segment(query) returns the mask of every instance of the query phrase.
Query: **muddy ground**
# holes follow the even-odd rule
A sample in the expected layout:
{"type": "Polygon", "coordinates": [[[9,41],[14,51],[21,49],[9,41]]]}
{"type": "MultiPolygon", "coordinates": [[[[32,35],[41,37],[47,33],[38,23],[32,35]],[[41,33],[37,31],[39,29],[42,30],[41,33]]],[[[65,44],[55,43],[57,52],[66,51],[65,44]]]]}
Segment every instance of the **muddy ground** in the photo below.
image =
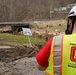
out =
{"type": "Polygon", "coordinates": [[[24,57],[26,58],[23,58],[16,60],[12,62],[7,63],[3,62],[0,62],[0,75],[45,75],[45,71],[39,71],[36,66],[36,62],[35,57],[30,58],[24,57]]]}
{"type": "Polygon", "coordinates": [[[34,46],[34,48],[30,48],[29,46],[22,46],[21,48],[21,46],[13,48],[14,47],[8,46],[0,46],[0,75],[45,75],[45,72],[40,72],[37,68],[36,63],[37,65],[35,57],[38,51],[39,51],[38,47],[34,46]]]}

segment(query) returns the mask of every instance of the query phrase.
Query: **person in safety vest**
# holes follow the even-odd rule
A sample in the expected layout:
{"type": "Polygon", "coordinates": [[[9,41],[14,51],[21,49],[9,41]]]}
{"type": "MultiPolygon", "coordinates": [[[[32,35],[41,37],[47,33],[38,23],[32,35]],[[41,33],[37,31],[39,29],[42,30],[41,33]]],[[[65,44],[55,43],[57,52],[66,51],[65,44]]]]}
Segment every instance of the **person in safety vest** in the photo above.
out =
{"type": "Polygon", "coordinates": [[[46,75],[76,75],[76,4],[70,11],[68,15],[68,20],[67,27],[66,32],[65,30],[66,35],[63,35],[55,36],[49,40],[46,44],[39,52],[36,56],[37,65],[38,69],[42,71],[45,70],[46,70],[46,75]]]}

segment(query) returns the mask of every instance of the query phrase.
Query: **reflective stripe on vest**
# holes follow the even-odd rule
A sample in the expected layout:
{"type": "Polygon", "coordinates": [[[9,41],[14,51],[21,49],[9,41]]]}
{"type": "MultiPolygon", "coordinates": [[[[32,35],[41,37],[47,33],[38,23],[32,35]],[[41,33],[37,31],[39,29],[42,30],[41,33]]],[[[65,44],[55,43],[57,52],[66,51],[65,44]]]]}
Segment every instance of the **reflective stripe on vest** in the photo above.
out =
{"type": "Polygon", "coordinates": [[[52,45],[51,49],[51,53],[49,59],[48,58],[49,64],[49,65],[46,70],[47,74],[48,75],[62,75],[62,71],[61,73],[62,69],[61,71],[62,67],[61,65],[60,65],[62,61],[61,56],[62,58],[61,52],[62,54],[61,50],[62,52],[61,48],[62,50],[61,46],[62,48],[62,43],[63,39],[62,41],[62,36],[55,36],[57,37],[53,37],[52,45]]]}
{"type": "Polygon", "coordinates": [[[61,60],[61,48],[62,40],[62,36],[57,36],[55,42],[54,57],[54,74],[56,75],[60,75],[60,68],[61,64],[60,66],[61,62],[60,64],[61,60]]]}

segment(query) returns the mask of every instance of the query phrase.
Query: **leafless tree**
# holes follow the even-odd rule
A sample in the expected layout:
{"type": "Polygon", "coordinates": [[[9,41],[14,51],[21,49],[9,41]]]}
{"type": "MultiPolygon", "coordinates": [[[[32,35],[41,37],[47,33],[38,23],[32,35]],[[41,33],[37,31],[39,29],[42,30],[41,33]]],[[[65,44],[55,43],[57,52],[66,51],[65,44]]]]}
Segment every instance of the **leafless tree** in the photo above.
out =
{"type": "Polygon", "coordinates": [[[16,21],[29,20],[44,19],[49,19],[50,15],[49,17],[50,13],[49,14],[50,10],[56,7],[65,6],[70,3],[75,3],[76,1],[76,0],[0,0],[0,21],[16,21]]]}

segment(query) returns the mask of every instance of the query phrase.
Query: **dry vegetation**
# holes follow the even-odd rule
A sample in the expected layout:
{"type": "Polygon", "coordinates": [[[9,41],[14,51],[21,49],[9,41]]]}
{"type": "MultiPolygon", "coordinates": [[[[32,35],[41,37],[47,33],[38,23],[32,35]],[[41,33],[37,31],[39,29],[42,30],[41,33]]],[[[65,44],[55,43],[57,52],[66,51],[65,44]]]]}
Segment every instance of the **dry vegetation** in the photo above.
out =
{"type": "Polygon", "coordinates": [[[29,20],[44,19],[49,19],[50,17],[50,10],[54,8],[60,7],[61,6],[65,6],[70,3],[75,3],[76,1],[76,0],[38,0],[40,1],[36,0],[0,0],[0,22],[3,21],[1,22],[10,21],[16,21],[29,20]]]}

